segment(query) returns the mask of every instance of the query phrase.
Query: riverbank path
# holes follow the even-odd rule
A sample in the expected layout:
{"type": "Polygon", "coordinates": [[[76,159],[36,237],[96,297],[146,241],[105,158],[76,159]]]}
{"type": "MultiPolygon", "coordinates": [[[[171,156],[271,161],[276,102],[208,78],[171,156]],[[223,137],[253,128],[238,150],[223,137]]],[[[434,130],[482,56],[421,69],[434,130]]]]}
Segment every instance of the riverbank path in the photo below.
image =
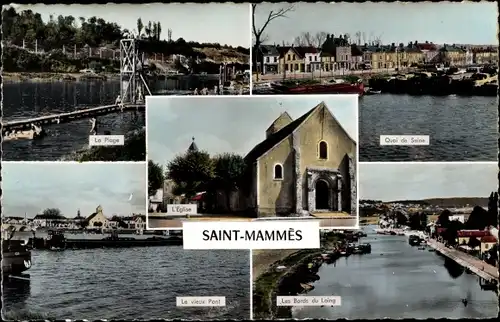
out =
{"type": "MultiPolygon", "coordinates": [[[[253,76],[253,85],[255,85],[272,81],[281,81],[285,78],[286,79],[294,79],[329,78],[343,76],[354,75],[362,77],[364,76],[369,77],[373,75],[380,74],[389,74],[397,71],[394,69],[373,69],[369,70],[343,70],[329,71],[301,72],[287,72],[285,75],[281,73],[271,74],[258,75],[258,81],[255,73],[253,76]]],[[[406,70],[399,69],[399,72],[405,72],[406,70]]]]}
{"type": "Polygon", "coordinates": [[[475,257],[463,252],[453,248],[447,248],[444,244],[437,241],[433,239],[429,239],[427,242],[428,245],[447,257],[453,260],[462,266],[469,269],[474,273],[484,279],[489,280],[494,280],[498,281],[499,277],[499,273],[498,268],[492,265],[488,264],[481,260],[475,257]]]}

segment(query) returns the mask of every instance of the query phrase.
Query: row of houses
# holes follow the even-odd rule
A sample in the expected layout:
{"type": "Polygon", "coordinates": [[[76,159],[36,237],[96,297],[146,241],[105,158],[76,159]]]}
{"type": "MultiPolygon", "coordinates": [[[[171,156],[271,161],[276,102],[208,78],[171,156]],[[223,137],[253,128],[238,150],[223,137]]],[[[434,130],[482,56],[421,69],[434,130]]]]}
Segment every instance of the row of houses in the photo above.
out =
{"type": "Polygon", "coordinates": [[[133,214],[130,216],[113,216],[108,218],[104,215],[102,207],[98,206],[95,212],[87,216],[82,216],[79,210],[76,216],[68,218],[61,215],[47,215],[41,214],[37,215],[33,218],[21,217],[2,217],[2,228],[13,226],[20,229],[22,227],[27,227],[35,229],[40,228],[54,228],[77,229],[85,228],[92,229],[102,228],[103,229],[119,228],[143,230],[146,229],[146,216],[142,214],[133,214]]]}
{"type": "Polygon", "coordinates": [[[403,68],[423,64],[442,64],[446,66],[460,66],[490,64],[496,64],[498,60],[498,48],[492,47],[470,47],[451,45],[444,45],[440,46],[430,43],[420,43],[414,42],[407,45],[399,44],[368,46],[370,45],[359,46],[355,45],[335,46],[325,49],[318,48],[311,46],[295,46],[261,45],[256,52],[257,66],[254,67],[263,74],[274,73],[327,71],[362,69],[386,69],[403,68]]]}

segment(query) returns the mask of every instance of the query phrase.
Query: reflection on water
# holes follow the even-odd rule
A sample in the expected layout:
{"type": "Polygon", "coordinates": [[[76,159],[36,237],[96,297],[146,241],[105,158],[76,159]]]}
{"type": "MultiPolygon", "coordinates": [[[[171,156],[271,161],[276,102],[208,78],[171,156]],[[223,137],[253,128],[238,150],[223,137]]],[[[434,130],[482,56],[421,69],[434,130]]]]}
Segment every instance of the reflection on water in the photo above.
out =
{"type": "Polygon", "coordinates": [[[441,97],[382,94],[362,97],[359,102],[359,110],[360,152],[359,161],[465,161],[497,161],[497,135],[498,101],[496,97],[475,97],[447,96],[441,97]],[[380,135],[430,135],[430,145],[424,146],[380,146],[380,135]]]}
{"type": "Polygon", "coordinates": [[[29,319],[34,316],[52,319],[161,319],[248,319],[250,310],[249,297],[249,251],[203,251],[185,250],[181,247],[173,246],[126,248],[118,249],[68,250],[58,252],[44,251],[32,251],[31,286],[27,288],[16,284],[4,288],[4,297],[3,308],[9,316],[14,316],[18,319],[29,319]],[[176,308],[176,300],[177,296],[226,296],[226,306],[214,308],[201,307],[197,308],[176,308]]]}
{"type": "MultiPolygon", "coordinates": [[[[120,90],[119,82],[112,82],[93,81],[88,82],[20,83],[9,83],[3,84],[3,116],[6,121],[74,111],[79,109],[104,105],[114,104],[120,90]]],[[[2,143],[3,160],[10,161],[57,161],[88,145],[91,126],[88,119],[81,119],[68,123],[52,125],[46,128],[47,136],[39,140],[23,140],[7,141],[2,143]]],[[[98,135],[107,132],[113,135],[124,135],[131,131],[141,129],[145,124],[145,113],[125,112],[98,116],[98,135]]]]}
{"type": "Polygon", "coordinates": [[[364,229],[369,235],[361,241],[372,244],[372,254],[352,255],[346,258],[340,258],[335,265],[323,265],[318,273],[321,279],[314,283],[315,289],[307,294],[312,296],[333,295],[342,296],[342,306],[330,307],[305,307],[293,309],[293,318],[307,318],[332,319],[347,318],[351,319],[408,318],[490,318],[498,315],[498,298],[494,292],[481,290],[477,276],[460,273],[455,264],[445,263],[445,259],[435,253],[409,246],[406,236],[387,236],[375,235],[369,227],[364,229]],[[462,303],[463,298],[468,298],[468,306],[462,303]]]}

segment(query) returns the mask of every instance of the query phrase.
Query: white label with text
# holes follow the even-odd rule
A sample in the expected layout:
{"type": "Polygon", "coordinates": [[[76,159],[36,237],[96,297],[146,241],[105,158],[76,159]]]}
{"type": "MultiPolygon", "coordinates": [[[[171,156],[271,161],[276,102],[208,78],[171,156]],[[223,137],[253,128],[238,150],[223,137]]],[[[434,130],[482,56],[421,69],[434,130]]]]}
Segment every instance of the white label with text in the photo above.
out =
{"type": "Polygon", "coordinates": [[[277,306],[341,306],[341,296],[277,296],[277,306]]]}
{"type": "Polygon", "coordinates": [[[218,296],[200,296],[196,297],[176,297],[176,306],[181,307],[221,307],[226,306],[226,298],[218,296]]]}
{"type": "Polygon", "coordinates": [[[124,135],[93,135],[89,136],[89,146],[123,146],[124,144],[124,135]]]}
{"type": "Polygon", "coordinates": [[[167,213],[172,215],[176,214],[181,215],[188,215],[197,214],[197,204],[168,204],[167,207],[167,213]]]}
{"type": "Polygon", "coordinates": [[[319,221],[305,221],[301,222],[293,221],[281,221],[279,222],[183,222],[183,241],[184,249],[316,249],[320,247],[320,238],[319,221]]]}
{"type": "Polygon", "coordinates": [[[431,144],[430,143],[430,136],[426,135],[380,135],[380,145],[384,145],[403,146],[427,145],[431,144]]]}

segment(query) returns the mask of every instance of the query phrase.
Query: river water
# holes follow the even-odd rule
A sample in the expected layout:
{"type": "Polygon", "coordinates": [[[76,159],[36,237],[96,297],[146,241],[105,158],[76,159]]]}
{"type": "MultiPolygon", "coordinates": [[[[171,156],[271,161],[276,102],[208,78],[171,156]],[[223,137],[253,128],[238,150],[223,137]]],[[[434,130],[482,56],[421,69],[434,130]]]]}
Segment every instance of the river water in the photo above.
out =
{"type": "Polygon", "coordinates": [[[359,161],[368,161],[497,161],[498,115],[498,99],[494,97],[428,96],[419,96],[380,94],[362,97],[359,102],[360,132],[359,161]],[[380,146],[379,135],[430,135],[430,146],[380,146]]]}
{"type": "Polygon", "coordinates": [[[250,314],[249,293],[249,252],[215,250],[205,251],[185,250],[181,247],[172,246],[136,248],[83,250],[55,252],[45,251],[33,251],[32,267],[29,271],[31,282],[4,282],[4,299],[3,308],[9,316],[17,320],[42,318],[53,319],[86,319],[90,320],[103,319],[157,319],[161,318],[174,319],[248,319],[250,314]],[[176,296],[226,296],[226,307],[218,307],[180,308],[176,307],[176,296]]]}
{"type": "MultiPolygon", "coordinates": [[[[87,82],[59,82],[35,83],[27,82],[3,84],[3,120],[7,121],[73,111],[84,108],[113,104],[119,94],[120,88],[119,82],[111,81],[91,81],[87,82]]],[[[88,119],[81,119],[69,123],[46,126],[47,136],[40,140],[20,140],[3,142],[3,161],[57,161],[75,152],[88,146],[88,139],[91,125],[88,119]]],[[[125,112],[119,114],[115,113],[98,117],[98,134],[102,134],[107,131],[114,135],[123,135],[130,131],[142,128],[145,124],[145,118],[144,113],[125,112]]]]}
{"type": "Polygon", "coordinates": [[[347,319],[412,318],[424,319],[431,318],[492,318],[498,315],[498,298],[494,292],[481,290],[477,276],[458,272],[444,266],[445,259],[435,253],[409,246],[406,236],[389,236],[375,235],[370,228],[364,227],[369,236],[362,239],[362,242],[369,242],[372,246],[372,254],[352,255],[346,258],[340,258],[335,264],[323,265],[318,273],[321,279],[314,283],[315,289],[307,294],[311,296],[330,295],[342,296],[342,305],[333,307],[305,307],[293,309],[293,317],[298,319],[307,318],[328,319],[349,318],[347,319]],[[468,305],[464,306],[461,299],[468,298],[468,305]],[[451,276],[461,275],[455,278],[451,276]]]}

